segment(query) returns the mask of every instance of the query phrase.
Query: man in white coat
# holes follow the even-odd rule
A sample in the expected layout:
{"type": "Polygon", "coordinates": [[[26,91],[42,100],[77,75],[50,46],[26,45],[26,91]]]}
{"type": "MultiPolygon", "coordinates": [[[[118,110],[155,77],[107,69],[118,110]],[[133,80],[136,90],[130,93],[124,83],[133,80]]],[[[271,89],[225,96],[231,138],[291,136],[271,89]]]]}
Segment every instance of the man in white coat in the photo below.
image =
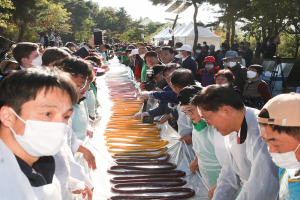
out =
{"type": "Polygon", "coordinates": [[[1,151],[6,153],[0,155],[0,175],[1,179],[0,184],[0,194],[1,199],[10,199],[15,200],[19,199],[30,200],[34,199],[43,200],[62,199],[61,195],[60,184],[55,175],[55,162],[53,157],[67,141],[68,121],[73,112],[73,105],[77,103],[78,95],[76,86],[72,81],[69,75],[57,69],[41,68],[32,68],[25,70],[21,70],[8,76],[1,82],[0,87],[1,94],[0,97],[0,147],[1,151]]]}
{"type": "Polygon", "coordinates": [[[262,139],[258,127],[257,117],[259,110],[246,107],[244,105],[235,91],[226,87],[212,85],[200,91],[202,92],[194,99],[195,105],[197,105],[199,113],[202,118],[208,125],[212,125],[221,135],[225,136],[225,146],[227,151],[227,155],[224,159],[224,161],[220,175],[217,181],[217,186],[212,196],[209,197],[214,200],[226,200],[235,198],[239,200],[252,200],[256,199],[271,200],[277,199],[279,186],[278,185],[278,167],[273,163],[267,148],[266,144],[262,139]]]}

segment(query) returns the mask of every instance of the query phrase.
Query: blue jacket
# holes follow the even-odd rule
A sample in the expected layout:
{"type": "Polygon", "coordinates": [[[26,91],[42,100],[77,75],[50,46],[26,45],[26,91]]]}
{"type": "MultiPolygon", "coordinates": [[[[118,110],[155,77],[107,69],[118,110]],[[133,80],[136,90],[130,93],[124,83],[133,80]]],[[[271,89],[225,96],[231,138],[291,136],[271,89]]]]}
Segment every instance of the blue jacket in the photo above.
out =
{"type": "MultiPolygon", "coordinates": [[[[179,104],[179,102],[177,98],[177,94],[172,90],[171,91],[155,92],[150,93],[150,96],[152,96],[156,99],[167,102],[172,103],[179,104]]],[[[169,87],[171,86],[166,86],[169,87]]]]}
{"type": "MultiPolygon", "coordinates": [[[[160,96],[165,96],[165,93],[171,94],[175,94],[177,100],[177,94],[175,92],[174,93],[172,89],[168,84],[163,90],[163,92],[152,92],[156,94],[154,95],[153,95],[155,98],[160,100],[159,106],[156,108],[152,110],[148,111],[149,115],[154,117],[166,114],[168,114],[172,113],[172,115],[177,121],[178,117],[178,113],[177,110],[173,111],[168,107],[168,104],[169,102],[161,99],[155,97],[155,96],[159,97],[160,96]]],[[[170,103],[176,103],[174,102],[170,102],[170,103]]],[[[175,97],[171,97],[170,99],[173,98],[175,97]]],[[[177,101],[178,103],[178,100],[177,101]]]]}

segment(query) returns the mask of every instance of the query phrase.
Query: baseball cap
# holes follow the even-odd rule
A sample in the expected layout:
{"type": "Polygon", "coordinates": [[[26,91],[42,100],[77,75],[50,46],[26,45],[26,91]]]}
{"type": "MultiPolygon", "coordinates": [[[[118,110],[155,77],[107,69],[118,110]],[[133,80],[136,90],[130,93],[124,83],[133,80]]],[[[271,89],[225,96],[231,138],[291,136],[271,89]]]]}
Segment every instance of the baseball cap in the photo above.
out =
{"type": "Polygon", "coordinates": [[[179,93],[177,97],[178,100],[180,105],[186,105],[190,104],[190,100],[200,91],[202,90],[202,87],[200,87],[196,85],[191,85],[193,86],[189,85],[191,86],[187,86],[182,89],[179,93]]]}
{"type": "Polygon", "coordinates": [[[258,122],[265,124],[270,124],[282,126],[295,127],[300,127],[300,94],[294,93],[296,92],[292,92],[288,94],[281,94],[269,100],[261,110],[265,109],[267,110],[269,114],[269,118],[262,118],[258,117],[258,122]]]}
{"type": "Polygon", "coordinates": [[[192,52],[192,47],[188,45],[184,45],[180,48],[175,50],[179,51],[182,50],[190,52],[192,52]]]}

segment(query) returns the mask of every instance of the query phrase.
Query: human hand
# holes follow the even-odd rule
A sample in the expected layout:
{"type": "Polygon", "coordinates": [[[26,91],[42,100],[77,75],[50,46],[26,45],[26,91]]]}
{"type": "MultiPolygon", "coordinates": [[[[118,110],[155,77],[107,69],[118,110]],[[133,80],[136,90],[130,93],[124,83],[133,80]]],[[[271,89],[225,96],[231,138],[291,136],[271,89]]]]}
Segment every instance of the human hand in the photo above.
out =
{"type": "Polygon", "coordinates": [[[95,48],[94,40],[94,36],[89,37],[92,39],[89,41],[89,45],[94,48],[95,48]]]}
{"type": "Polygon", "coordinates": [[[144,99],[148,99],[151,97],[149,96],[150,92],[149,91],[145,91],[137,95],[137,98],[144,99]]]}
{"type": "Polygon", "coordinates": [[[217,182],[214,186],[209,189],[209,193],[208,196],[211,200],[213,197],[213,195],[215,190],[217,186],[217,182]]]}
{"type": "Polygon", "coordinates": [[[140,90],[142,91],[146,91],[145,86],[146,81],[145,83],[145,81],[141,83],[140,86],[140,90]]]}
{"type": "Polygon", "coordinates": [[[195,171],[199,169],[197,156],[196,155],[194,159],[190,164],[190,170],[194,172],[195,173],[197,172],[195,171]]]}
{"type": "Polygon", "coordinates": [[[78,190],[71,192],[74,194],[82,194],[83,199],[85,199],[86,195],[88,195],[88,200],[92,200],[93,191],[92,193],[93,188],[92,190],[87,186],[86,185],[84,190],[78,190]]]}
{"type": "Polygon", "coordinates": [[[143,122],[143,117],[146,116],[151,116],[149,114],[144,112],[144,113],[141,114],[141,119],[143,122]]]}
{"type": "Polygon", "coordinates": [[[171,116],[169,115],[165,115],[159,122],[155,122],[158,124],[162,124],[166,122],[167,120],[171,118],[171,116]]]}
{"type": "Polygon", "coordinates": [[[186,134],[188,135],[184,135],[181,139],[180,137],[179,141],[185,141],[185,142],[187,145],[192,144],[192,136],[191,138],[190,134],[186,134]]]}
{"type": "Polygon", "coordinates": [[[88,164],[88,167],[93,169],[93,170],[97,169],[96,163],[95,161],[95,157],[90,150],[85,147],[84,148],[82,151],[84,157],[88,164]]]}
{"type": "Polygon", "coordinates": [[[137,118],[141,117],[142,112],[137,112],[139,113],[136,113],[134,117],[137,118]]]}
{"type": "Polygon", "coordinates": [[[88,130],[87,131],[87,136],[89,136],[89,138],[93,138],[93,132],[88,130]]]}

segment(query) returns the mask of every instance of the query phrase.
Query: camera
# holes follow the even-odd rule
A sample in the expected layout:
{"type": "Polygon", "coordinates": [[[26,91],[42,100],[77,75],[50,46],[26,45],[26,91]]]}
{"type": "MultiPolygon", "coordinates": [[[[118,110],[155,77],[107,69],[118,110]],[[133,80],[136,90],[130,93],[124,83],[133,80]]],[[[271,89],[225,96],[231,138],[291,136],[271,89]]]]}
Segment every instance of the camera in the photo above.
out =
{"type": "Polygon", "coordinates": [[[148,91],[152,91],[154,89],[156,82],[151,80],[149,82],[148,80],[145,84],[144,88],[148,91]]]}
{"type": "Polygon", "coordinates": [[[156,82],[154,81],[152,81],[154,72],[152,68],[148,69],[146,71],[147,82],[146,80],[144,88],[148,91],[152,91],[154,89],[156,82]]]}

